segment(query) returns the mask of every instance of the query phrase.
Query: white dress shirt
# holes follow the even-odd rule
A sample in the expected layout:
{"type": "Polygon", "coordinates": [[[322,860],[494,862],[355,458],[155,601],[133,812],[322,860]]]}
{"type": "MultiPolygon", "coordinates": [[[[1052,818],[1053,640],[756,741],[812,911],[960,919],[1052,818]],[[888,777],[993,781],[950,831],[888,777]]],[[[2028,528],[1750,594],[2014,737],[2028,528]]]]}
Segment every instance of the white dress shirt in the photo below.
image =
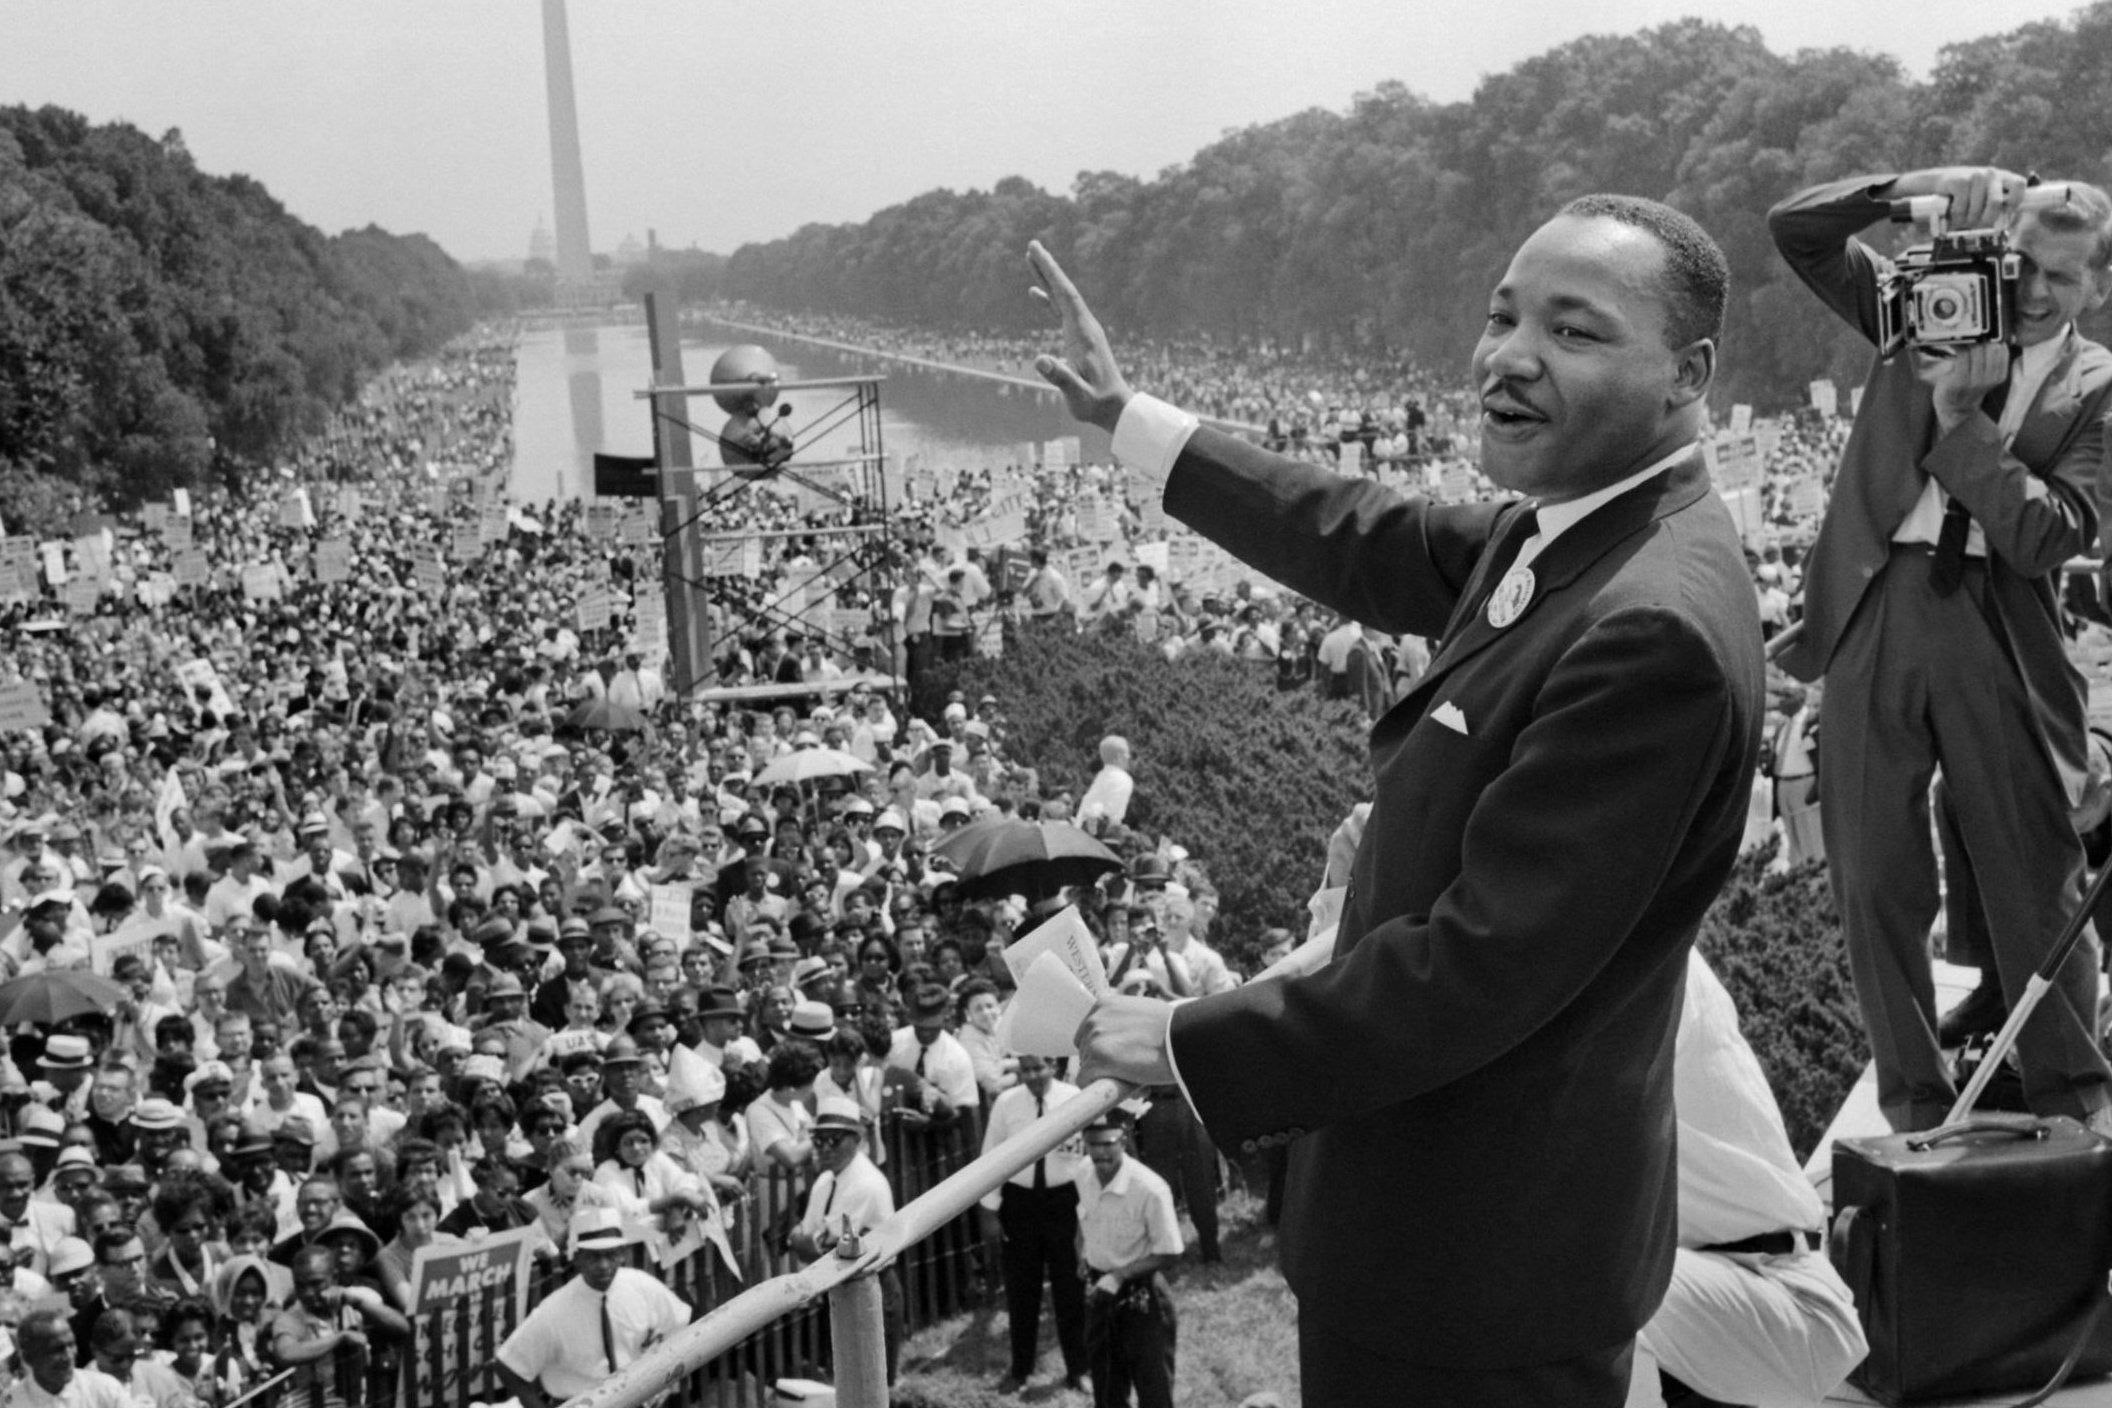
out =
{"type": "MultiPolygon", "coordinates": [[[[1006,1089],[994,1100],[986,1124],[982,1150],[986,1154],[1035,1122],[1042,1115],[1075,1097],[1079,1092],[1075,1085],[1052,1078],[1038,1110],[1036,1096],[1023,1084],[1006,1089]]],[[[1081,1137],[1073,1137],[1042,1158],[1045,1186],[1054,1188],[1076,1181],[1081,1168],[1087,1165],[1081,1137]]],[[[1035,1165],[1031,1163],[1007,1180],[1007,1185],[1030,1189],[1034,1186],[1035,1165]]],[[[982,1199],[983,1206],[994,1210],[1000,1206],[1001,1187],[993,1190],[982,1199]]]]}

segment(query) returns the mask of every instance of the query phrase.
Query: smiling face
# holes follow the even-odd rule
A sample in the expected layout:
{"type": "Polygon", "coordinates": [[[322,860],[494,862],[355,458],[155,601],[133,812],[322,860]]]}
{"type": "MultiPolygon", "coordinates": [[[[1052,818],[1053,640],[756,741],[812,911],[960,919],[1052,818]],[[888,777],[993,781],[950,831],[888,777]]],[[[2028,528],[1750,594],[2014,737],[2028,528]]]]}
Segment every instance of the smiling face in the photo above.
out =
{"type": "Polygon", "coordinates": [[[1562,215],[1542,226],[1520,248],[1490,300],[1488,320],[1473,357],[1472,372],[1485,409],[1481,420],[1483,472],[1503,488],[1555,502],[1587,494],[1629,476],[1692,440],[1698,429],[1698,405],[1713,372],[1714,345],[1704,340],[1680,349],[1669,346],[1668,251],[1649,231],[1608,218],[1562,215]]]}
{"type": "Polygon", "coordinates": [[[2038,345],[2059,335],[2072,320],[2103,303],[2106,297],[2106,272],[2090,267],[2098,236],[2092,229],[2057,231],[2047,229],[2034,215],[2025,214],[2016,225],[2015,243],[2021,255],[2018,307],[2017,341],[2024,346],[2038,345]]]}

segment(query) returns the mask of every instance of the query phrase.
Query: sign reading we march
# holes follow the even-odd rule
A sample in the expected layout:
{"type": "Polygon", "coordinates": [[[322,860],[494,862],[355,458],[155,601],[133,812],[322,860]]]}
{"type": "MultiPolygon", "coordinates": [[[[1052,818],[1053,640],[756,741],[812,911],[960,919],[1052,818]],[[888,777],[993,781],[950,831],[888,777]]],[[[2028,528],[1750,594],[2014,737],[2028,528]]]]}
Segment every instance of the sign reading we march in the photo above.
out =
{"type": "Polygon", "coordinates": [[[491,1234],[474,1243],[422,1247],[415,1253],[412,1268],[412,1312],[415,1317],[489,1288],[514,1290],[515,1316],[525,1315],[529,1281],[530,1242],[539,1229],[531,1227],[491,1234]]]}

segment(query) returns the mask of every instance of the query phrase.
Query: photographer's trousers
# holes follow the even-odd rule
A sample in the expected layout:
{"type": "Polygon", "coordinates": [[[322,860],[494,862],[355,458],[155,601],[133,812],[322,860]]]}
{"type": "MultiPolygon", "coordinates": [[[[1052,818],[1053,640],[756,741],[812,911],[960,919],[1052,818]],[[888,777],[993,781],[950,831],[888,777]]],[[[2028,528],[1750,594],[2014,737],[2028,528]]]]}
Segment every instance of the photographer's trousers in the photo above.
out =
{"type": "MultiPolygon", "coordinates": [[[[1929,581],[1933,555],[1927,547],[1898,545],[1867,589],[1827,668],[1818,773],[1829,864],[1862,1016],[1875,1059],[1880,1107],[1897,1132],[1940,1124],[1955,1096],[1938,1044],[1928,937],[1940,903],[1929,812],[1929,789],[1936,768],[1947,778],[2004,994],[2014,1004],[2079,900],[2083,856],[2058,776],[2036,742],[2029,699],[1992,606],[1984,562],[1969,560],[1960,587],[1942,596],[1929,581]]],[[[2086,1118],[2112,1100],[2112,1072],[2094,1038],[2099,945],[2086,932],[2018,1039],[2026,1096],[2035,1113],[2086,1118]]]]}

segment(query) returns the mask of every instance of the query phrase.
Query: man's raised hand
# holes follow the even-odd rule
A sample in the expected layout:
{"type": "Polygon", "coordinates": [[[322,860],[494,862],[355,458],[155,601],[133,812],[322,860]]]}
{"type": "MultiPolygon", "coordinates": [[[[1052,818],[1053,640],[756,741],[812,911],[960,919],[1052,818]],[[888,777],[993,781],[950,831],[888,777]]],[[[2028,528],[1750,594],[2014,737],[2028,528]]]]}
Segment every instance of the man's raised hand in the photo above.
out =
{"type": "Polygon", "coordinates": [[[1112,433],[1132,392],[1121,374],[1102,326],[1058,263],[1038,241],[1030,242],[1028,256],[1040,283],[1029,292],[1054,307],[1060,317],[1065,344],[1062,358],[1043,354],[1034,362],[1038,373],[1061,392],[1073,417],[1112,433]]]}

